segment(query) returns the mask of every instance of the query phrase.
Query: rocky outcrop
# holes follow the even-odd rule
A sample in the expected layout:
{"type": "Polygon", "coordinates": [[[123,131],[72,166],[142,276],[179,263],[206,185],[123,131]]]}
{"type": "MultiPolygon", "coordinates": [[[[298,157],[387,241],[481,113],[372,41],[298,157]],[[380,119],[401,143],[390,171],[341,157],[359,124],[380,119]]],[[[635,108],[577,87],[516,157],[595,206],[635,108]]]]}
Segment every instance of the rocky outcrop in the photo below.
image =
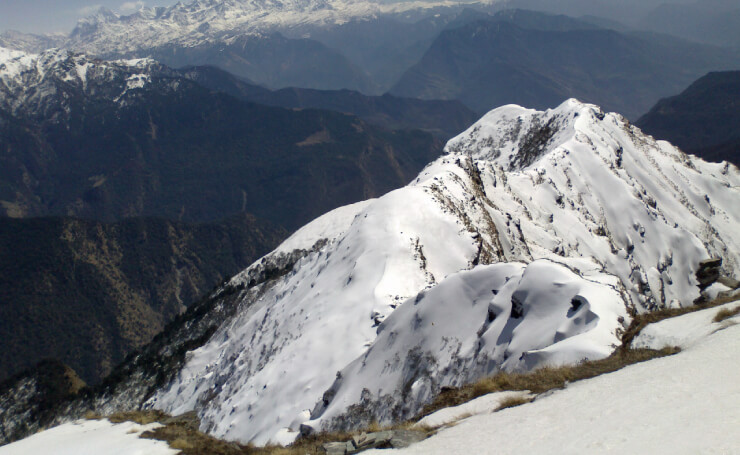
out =
{"type": "Polygon", "coordinates": [[[704,290],[716,282],[720,278],[721,274],[722,258],[713,258],[701,261],[699,264],[695,275],[698,282],[699,287],[702,291],[704,290]]]}
{"type": "Polygon", "coordinates": [[[356,454],[371,449],[398,449],[407,447],[414,443],[424,440],[427,436],[426,432],[421,431],[403,430],[391,430],[369,433],[363,433],[354,437],[350,440],[345,442],[332,442],[324,444],[323,449],[327,455],[346,455],[356,454]]]}

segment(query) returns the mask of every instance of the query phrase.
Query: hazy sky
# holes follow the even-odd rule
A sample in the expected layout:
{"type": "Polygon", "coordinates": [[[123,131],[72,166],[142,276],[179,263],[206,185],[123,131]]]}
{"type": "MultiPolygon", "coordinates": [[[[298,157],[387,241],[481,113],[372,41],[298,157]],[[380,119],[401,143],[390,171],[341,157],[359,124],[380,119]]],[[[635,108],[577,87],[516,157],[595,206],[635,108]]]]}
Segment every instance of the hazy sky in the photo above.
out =
{"type": "MultiPolygon", "coordinates": [[[[145,2],[133,0],[67,0],[63,1],[55,0],[0,0],[0,32],[10,29],[36,33],[55,32],[68,32],[72,29],[79,18],[88,15],[100,6],[105,6],[117,12],[129,14],[137,10],[145,2]]],[[[166,6],[176,3],[177,0],[155,0],[157,1],[146,2],[147,6],[166,6]]]]}

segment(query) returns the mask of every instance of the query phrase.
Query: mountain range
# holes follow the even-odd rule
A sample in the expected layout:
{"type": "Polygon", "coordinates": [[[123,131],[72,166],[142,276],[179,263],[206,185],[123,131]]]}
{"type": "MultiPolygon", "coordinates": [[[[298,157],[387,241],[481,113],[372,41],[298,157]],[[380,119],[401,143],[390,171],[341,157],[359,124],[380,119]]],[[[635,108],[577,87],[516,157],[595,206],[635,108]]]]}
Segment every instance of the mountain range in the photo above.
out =
{"type": "MultiPolygon", "coordinates": [[[[235,74],[274,88],[296,85],[307,88],[324,89],[354,89],[373,94],[383,91],[365,73],[343,55],[319,41],[305,37],[315,30],[357,21],[361,23],[379,16],[396,17],[421,12],[424,16],[434,14],[435,9],[458,10],[456,6],[443,1],[395,2],[320,0],[305,2],[290,1],[286,2],[235,0],[195,0],[187,4],[178,3],[169,7],[143,8],[131,15],[119,15],[105,8],[81,20],[68,36],[37,36],[18,33],[5,33],[0,39],[0,45],[30,52],[40,52],[51,47],[71,49],[104,58],[128,58],[148,56],[174,67],[190,65],[216,65],[235,74]]],[[[410,20],[394,21],[400,25],[410,20]]]]}
{"type": "Polygon", "coordinates": [[[698,44],[667,35],[639,31],[596,17],[581,19],[513,8],[547,8],[539,2],[448,4],[429,2],[366,3],[318,2],[303,4],[212,0],[180,4],[167,8],[147,8],[125,17],[105,10],[81,21],[70,35],[35,37],[11,32],[0,36],[0,45],[37,53],[51,45],[110,59],[151,57],[171,67],[212,65],[271,89],[291,87],[319,89],[349,89],[372,95],[388,93],[414,98],[460,100],[479,114],[501,104],[518,103],[540,108],[553,107],[571,96],[615,110],[635,119],[660,99],[683,90],[694,80],[710,71],[736,69],[740,61],[739,50],[698,44]]]}
{"type": "Polygon", "coordinates": [[[0,218],[3,291],[0,296],[2,347],[0,381],[50,356],[67,363],[90,385],[99,382],[126,354],[148,342],[177,314],[212,288],[276,246],[293,229],[336,206],[379,195],[405,184],[441,150],[442,141],[474,115],[457,103],[434,103],[390,97],[374,98],[351,92],[294,91],[290,97],[254,86],[214,68],[193,68],[178,72],[151,60],[105,61],[58,49],[37,55],[0,49],[0,210],[6,218],[0,218]],[[359,112],[372,122],[397,128],[387,130],[348,114],[307,108],[324,103],[359,112]],[[278,108],[246,102],[248,95],[292,107],[278,108]],[[403,128],[413,124],[435,133],[403,128]]]}
{"type": "Polygon", "coordinates": [[[476,21],[441,33],[421,59],[403,75],[390,92],[394,95],[427,99],[458,99],[474,110],[484,111],[496,106],[513,103],[540,108],[553,107],[569,96],[598,104],[634,119],[652,107],[660,98],[674,94],[710,70],[733,69],[740,65],[740,54],[734,51],[695,44],[664,36],[625,33],[599,28],[589,23],[562,16],[551,16],[540,13],[518,10],[501,12],[488,19],[476,21]]]}
{"type": "Polygon", "coordinates": [[[730,0],[700,0],[691,2],[664,3],[656,7],[641,20],[638,25],[647,29],[682,37],[699,42],[725,46],[740,47],[740,6],[737,2],[730,0]]]}
{"type": "Polygon", "coordinates": [[[368,124],[353,116],[330,111],[281,109],[246,102],[207,89],[150,60],[108,62],[91,59],[83,55],[55,50],[37,56],[21,53],[7,60],[0,76],[0,108],[4,163],[0,172],[0,200],[6,214],[14,216],[66,215],[111,221],[134,216],[152,216],[194,222],[217,220],[243,211],[293,230],[312,218],[336,206],[375,196],[408,182],[427,161],[438,154],[442,143],[430,134],[413,130],[388,131],[368,124]]]}
{"type": "Polygon", "coordinates": [[[293,87],[273,91],[241,79],[215,67],[183,67],[178,72],[181,76],[192,80],[209,89],[225,93],[244,100],[265,105],[295,109],[322,109],[342,112],[356,116],[368,123],[392,130],[419,129],[444,139],[449,139],[465,129],[477,119],[477,115],[457,100],[422,100],[410,98],[402,98],[387,94],[380,96],[368,96],[356,91],[344,90],[318,90],[293,87]]]}
{"type": "MultiPolygon", "coordinates": [[[[49,428],[69,436],[122,428],[78,419],[112,415],[176,422],[230,453],[298,442],[313,441],[420,418],[428,406],[495,374],[508,379],[563,366],[582,370],[631,356],[644,360],[688,348],[733,325],[714,315],[668,321],[668,331],[649,321],[740,298],[740,187],[738,113],[740,49],[731,34],[736,7],[731,0],[700,0],[693,5],[627,0],[635,17],[624,16],[609,0],[509,0],[502,2],[291,0],[196,0],[119,15],[102,7],[68,34],[37,36],[14,32],[0,34],[0,107],[0,446],[49,428]]],[[[147,430],[171,431],[145,422],[128,429],[129,441],[147,430]]],[[[200,449],[172,434],[171,448],[200,454],[200,449]]],[[[364,433],[338,448],[341,454],[374,436],[364,433]]],[[[525,401],[540,392],[528,386],[508,397],[525,401]]],[[[651,369],[675,376],[677,362],[664,358],[669,367],[651,369]]],[[[722,364],[715,349],[711,368],[722,364]]],[[[158,441],[156,451],[172,453],[158,441]]]]}

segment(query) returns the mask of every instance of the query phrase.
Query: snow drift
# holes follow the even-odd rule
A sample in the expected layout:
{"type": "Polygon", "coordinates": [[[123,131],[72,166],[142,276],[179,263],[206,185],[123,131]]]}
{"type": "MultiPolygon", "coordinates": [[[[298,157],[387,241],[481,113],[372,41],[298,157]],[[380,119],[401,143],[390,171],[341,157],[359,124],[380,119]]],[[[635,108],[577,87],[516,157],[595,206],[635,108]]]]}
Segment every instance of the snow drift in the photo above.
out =
{"type": "Polygon", "coordinates": [[[492,111],[446,146],[446,154],[428,166],[411,185],[379,198],[335,210],[304,227],[276,250],[233,279],[226,287],[243,288],[241,308],[200,348],[188,353],[187,361],[174,380],[144,404],[174,414],[196,409],[203,422],[202,429],[220,437],[258,443],[293,441],[300,428],[333,429],[410,416],[445,385],[460,384],[501,369],[515,370],[607,356],[619,342],[619,332],[629,321],[629,312],[690,304],[700,295],[694,275],[700,260],[721,256],[725,274],[736,275],[739,263],[740,171],[729,164],[709,164],[645,135],[618,114],[605,114],[597,107],[572,100],[544,113],[509,105],[492,111]],[[296,264],[261,287],[249,289],[255,275],[287,262],[296,264]]]}

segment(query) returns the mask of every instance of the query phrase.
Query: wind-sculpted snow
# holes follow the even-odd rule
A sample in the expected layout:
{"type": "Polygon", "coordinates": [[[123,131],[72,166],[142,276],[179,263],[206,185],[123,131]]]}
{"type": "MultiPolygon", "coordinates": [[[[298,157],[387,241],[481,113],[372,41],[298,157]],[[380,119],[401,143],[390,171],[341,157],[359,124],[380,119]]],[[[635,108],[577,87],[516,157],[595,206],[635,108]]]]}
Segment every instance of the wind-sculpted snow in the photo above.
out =
{"type": "Polygon", "coordinates": [[[436,287],[421,293],[399,307],[379,328],[379,335],[368,351],[339,373],[335,382],[314,410],[309,425],[317,428],[348,429],[368,425],[372,422],[388,423],[412,417],[445,386],[459,386],[501,370],[522,371],[550,364],[574,363],[584,358],[602,358],[608,356],[618,342],[619,319],[628,317],[620,293],[607,284],[587,281],[561,266],[545,260],[539,260],[530,264],[504,263],[481,266],[451,275],[436,287]]]}
{"type": "MultiPolygon", "coordinates": [[[[711,322],[718,309],[710,309],[704,315],[690,314],[661,322],[660,339],[673,344],[681,334],[680,330],[691,330],[698,337],[687,344],[681,343],[683,350],[678,354],[632,365],[612,373],[569,384],[563,389],[541,395],[531,403],[498,412],[484,412],[460,421],[450,428],[443,429],[428,439],[405,449],[393,450],[394,455],[435,455],[492,453],[511,454],[553,454],[590,455],[595,453],[666,454],[737,454],[740,440],[737,424],[740,419],[740,392],[734,379],[740,376],[740,365],[737,361],[740,349],[740,317],[725,324],[711,322]]],[[[385,450],[369,450],[365,455],[386,455],[385,450]]]]}
{"type": "Polygon", "coordinates": [[[663,306],[691,305],[699,295],[695,273],[700,260],[721,256],[725,275],[737,276],[740,255],[740,171],[729,164],[709,164],[644,135],[621,117],[572,100],[544,113],[509,105],[493,111],[447,145],[446,154],[428,166],[409,186],[373,200],[331,212],[300,230],[280,248],[231,281],[233,285],[248,284],[256,270],[294,250],[313,251],[301,257],[287,274],[270,282],[257,300],[244,300],[240,309],[202,347],[189,353],[183,370],[145,404],[173,413],[197,409],[205,430],[222,437],[263,444],[269,441],[291,442],[303,423],[318,429],[333,429],[412,415],[443,385],[463,383],[500,369],[515,370],[603,357],[613,350],[632,310],[644,311],[663,306]]]}

